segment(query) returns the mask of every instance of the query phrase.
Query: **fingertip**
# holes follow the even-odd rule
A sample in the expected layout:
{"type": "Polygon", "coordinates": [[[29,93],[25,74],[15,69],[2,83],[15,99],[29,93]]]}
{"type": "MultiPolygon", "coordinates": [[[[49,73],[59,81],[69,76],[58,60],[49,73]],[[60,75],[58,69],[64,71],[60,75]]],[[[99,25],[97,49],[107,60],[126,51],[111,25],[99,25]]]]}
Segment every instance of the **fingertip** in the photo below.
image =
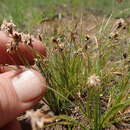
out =
{"type": "Polygon", "coordinates": [[[0,75],[0,104],[0,114],[1,112],[0,121],[0,127],[5,125],[10,121],[15,118],[22,112],[24,112],[32,107],[37,104],[39,100],[41,100],[43,96],[44,96],[47,89],[46,81],[45,80],[40,73],[34,70],[20,70],[18,71],[11,71],[4,73],[0,75]]]}

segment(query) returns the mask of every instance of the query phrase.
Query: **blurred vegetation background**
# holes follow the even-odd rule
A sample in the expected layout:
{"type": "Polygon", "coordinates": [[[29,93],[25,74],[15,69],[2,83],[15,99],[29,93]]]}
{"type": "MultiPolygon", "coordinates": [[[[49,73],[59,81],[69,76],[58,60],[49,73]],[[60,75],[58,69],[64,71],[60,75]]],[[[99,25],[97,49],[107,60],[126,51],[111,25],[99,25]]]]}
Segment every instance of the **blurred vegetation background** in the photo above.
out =
{"type": "Polygon", "coordinates": [[[77,12],[81,12],[87,13],[89,9],[90,10],[97,12],[99,13],[97,14],[104,14],[108,15],[109,14],[113,14],[114,17],[128,17],[130,13],[130,0],[123,0],[123,2],[118,2],[118,0],[1,0],[0,3],[0,23],[2,23],[3,19],[11,19],[20,27],[25,28],[25,25],[27,25],[25,29],[29,31],[34,25],[38,24],[42,19],[43,19],[47,17],[51,17],[54,15],[58,13],[60,13],[65,15],[68,12],[73,14],[71,15],[76,15],[77,12]]]}

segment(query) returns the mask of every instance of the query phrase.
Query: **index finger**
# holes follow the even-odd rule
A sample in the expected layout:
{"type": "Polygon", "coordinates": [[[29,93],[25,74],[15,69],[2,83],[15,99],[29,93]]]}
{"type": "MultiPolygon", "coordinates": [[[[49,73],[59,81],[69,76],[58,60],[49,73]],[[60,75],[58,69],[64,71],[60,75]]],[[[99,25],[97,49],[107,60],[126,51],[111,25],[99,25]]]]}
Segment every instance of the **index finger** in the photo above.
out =
{"type": "Polygon", "coordinates": [[[19,45],[18,50],[12,53],[8,53],[7,50],[7,44],[11,43],[13,40],[12,38],[8,36],[5,32],[1,31],[0,32],[0,64],[5,64],[14,65],[18,64],[16,65],[24,65],[23,60],[22,62],[22,58],[25,58],[28,62],[30,64],[34,64],[34,60],[35,56],[33,52],[32,53],[32,49],[33,49],[39,52],[41,55],[46,56],[46,51],[45,47],[40,40],[35,39],[35,37],[32,41],[32,45],[31,48],[26,45],[23,43],[19,43],[19,45]]]}

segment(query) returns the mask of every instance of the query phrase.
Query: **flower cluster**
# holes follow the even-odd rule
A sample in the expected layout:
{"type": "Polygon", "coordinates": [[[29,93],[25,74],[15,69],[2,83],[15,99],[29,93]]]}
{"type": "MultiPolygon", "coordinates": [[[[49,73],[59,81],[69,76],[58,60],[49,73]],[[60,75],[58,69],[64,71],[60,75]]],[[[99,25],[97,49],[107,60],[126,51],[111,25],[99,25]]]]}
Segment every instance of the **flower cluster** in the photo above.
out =
{"type": "Polygon", "coordinates": [[[16,26],[12,21],[8,22],[5,20],[4,19],[2,26],[1,24],[1,29],[0,27],[1,31],[2,31],[6,33],[7,33],[7,35],[11,38],[13,39],[10,41],[11,42],[7,44],[7,52],[11,53],[17,51],[18,48],[20,43],[23,43],[27,45],[32,47],[32,43],[34,39],[34,37],[29,34],[25,34],[21,32],[17,32],[15,29],[16,26]]]}
{"type": "Polygon", "coordinates": [[[98,88],[101,86],[101,82],[99,76],[97,76],[94,74],[88,78],[87,84],[90,86],[92,86],[98,88]]]}

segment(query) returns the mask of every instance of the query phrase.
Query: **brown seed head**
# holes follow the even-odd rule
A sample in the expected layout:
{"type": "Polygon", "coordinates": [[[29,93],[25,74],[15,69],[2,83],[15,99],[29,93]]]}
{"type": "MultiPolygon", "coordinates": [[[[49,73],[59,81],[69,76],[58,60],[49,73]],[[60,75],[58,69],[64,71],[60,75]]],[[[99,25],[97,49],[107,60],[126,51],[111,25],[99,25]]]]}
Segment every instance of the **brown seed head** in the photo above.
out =
{"type": "Polygon", "coordinates": [[[13,34],[14,29],[16,26],[12,21],[12,20],[9,22],[8,22],[5,20],[4,20],[1,26],[1,31],[8,32],[6,33],[13,34]]]}

